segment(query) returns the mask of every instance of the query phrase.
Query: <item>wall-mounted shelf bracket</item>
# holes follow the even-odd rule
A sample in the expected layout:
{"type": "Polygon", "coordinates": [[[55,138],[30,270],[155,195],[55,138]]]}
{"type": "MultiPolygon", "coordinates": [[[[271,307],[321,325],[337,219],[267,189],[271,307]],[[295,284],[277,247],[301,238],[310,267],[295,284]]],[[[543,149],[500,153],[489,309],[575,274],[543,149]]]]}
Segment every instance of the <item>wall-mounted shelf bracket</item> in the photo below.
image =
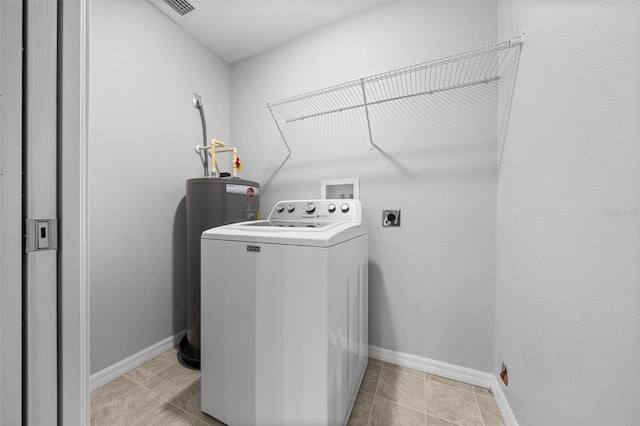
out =
{"type": "Polygon", "coordinates": [[[276,119],[271,107],[268,104],[264,105],[268,108],[274,122],[281,136],[286,148],[288,152],[288,154],[284,161],[286,161],[292,157],[292,152],[287,142],[283,132],[277,120],[276,119]]]}
{"type": "Polygon", "coordinates": [[[370,122],[369,111],[367,100],[366,91],[364,82],[364,78],[359,81],[361,82],[363,101],[365,112],[370,144],[368,149],[373,150],[374,145],[372,135],[370,122]]]}

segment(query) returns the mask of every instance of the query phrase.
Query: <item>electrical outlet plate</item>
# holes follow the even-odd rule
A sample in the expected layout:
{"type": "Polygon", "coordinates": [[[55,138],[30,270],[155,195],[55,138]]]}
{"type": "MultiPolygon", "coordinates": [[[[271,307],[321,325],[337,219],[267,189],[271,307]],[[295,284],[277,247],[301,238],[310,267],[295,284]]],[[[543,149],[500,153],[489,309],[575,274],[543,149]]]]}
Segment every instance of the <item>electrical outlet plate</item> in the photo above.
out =
{"type": "Polygon", "coordinates": [[[382,210],[382,227],[399,227],[400,225],[401,210],[382,210]]]}
{"type": "Polygon", "coordinates": [[[201,104],[201,96],[195,93],[193,93],[192,101],[192,105],[194,108],[198,108],[198,105],[201,104]]]}

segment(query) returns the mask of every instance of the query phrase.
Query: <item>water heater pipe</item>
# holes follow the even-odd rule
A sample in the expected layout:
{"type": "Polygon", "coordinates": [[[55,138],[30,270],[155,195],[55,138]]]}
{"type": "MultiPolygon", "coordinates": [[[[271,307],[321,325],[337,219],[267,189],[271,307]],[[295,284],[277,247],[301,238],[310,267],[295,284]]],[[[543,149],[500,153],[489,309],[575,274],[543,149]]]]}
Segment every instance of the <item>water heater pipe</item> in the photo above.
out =
{"type": "Polygon", "coordinates": [[[196,145],[195,148],[196,152],[209,151],[211,156],[211,174],[215,176],[218,171],[213,169],[215,166],[217,170],[215,154],[217,153],[232,152],[233,157],[232,162],[233,167],[232,170],[232,177],[237,177],[238,164],[239,164],[237,156],[237,149],[233,147],[225,148],[226,144],[223,142],[218,140],[212,139],[211,144],[206,146],[196,145]]]}
{"type": "Polygon", "coordinates": [[[223,148],[227,145],[225,143],[214,139],[211,141],[214,148],[211,151],[212,163],[215,162],[215,157],[216,153],[232,152],[232,177],[237,177],[238,164],[237,157],[237,149],[233,147],[223,148]],[[217,149],[221,147],[223,149],[217,149]]]}
{"type": "MultiPolygon", "coordinates": [[[[203,135],[203,139],[204,147],[207,148],[207,133],[206,124],[202,102],[198,98],[196,107],[199,111],[201,119],[202,125],[203,135]]],[[[209,160],[207,153],[205,151],[204,160],[204,175],[205,177],[209,176],[209,164],[208,160],[209,160]]]]}

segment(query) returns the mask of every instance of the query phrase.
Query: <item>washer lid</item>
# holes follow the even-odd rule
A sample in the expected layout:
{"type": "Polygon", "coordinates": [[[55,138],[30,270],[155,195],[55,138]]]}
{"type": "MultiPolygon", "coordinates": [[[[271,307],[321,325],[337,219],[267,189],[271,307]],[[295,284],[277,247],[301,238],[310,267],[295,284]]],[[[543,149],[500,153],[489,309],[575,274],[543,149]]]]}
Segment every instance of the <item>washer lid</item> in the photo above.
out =
{"type": "Polygon", "coordinates": [[[366,228],[357,222],[319,222],[311,223],[307,221],[275,221],[262,220],[258,221],[237,223],[221,226],[204,231],[201,237],[203,241],[208,240],[239,241],[259,243],[265,243],[322,247],[329,247],[360,236],[368,234],[366,228]]]}

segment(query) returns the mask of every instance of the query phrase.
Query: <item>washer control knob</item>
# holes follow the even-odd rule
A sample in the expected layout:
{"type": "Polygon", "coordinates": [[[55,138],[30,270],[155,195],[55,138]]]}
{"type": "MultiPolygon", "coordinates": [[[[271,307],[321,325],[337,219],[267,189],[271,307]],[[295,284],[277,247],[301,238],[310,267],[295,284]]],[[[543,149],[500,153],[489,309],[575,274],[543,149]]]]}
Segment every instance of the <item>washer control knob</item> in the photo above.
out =
{"type": "Polygon", "coordinates": [[[280,204],[278,205],[277,205],[276,209],[277,213],[281,213],[283,212],[285,207],[283,206],[285,205],[280,204]]]}
{"type": "Polygon", "coordinates": [[[307,214],[311,214],[312,213],[316,210],[316,208],[314,204],[310,202],[311,203],[307,203],[305,210],[307,214]]]}
{"type": "Polygon", "coordinates": [[[349,205],[347,203],[343,203],[341,206],[341,210],[343,213],[347,213],[349,210],[349,205]]]}
{"type": "Polygon", "coordinates": [[[295,210],[295,206],[293,205],[289,205],[287,206],[287,210],[290,214],[291,213],[295,210]]]}
{"type": "Polygon", "coordinates": [[[336,209],[336,208],[335,204],[331,203],[327,206],[327,208],[329,213],[334,213],[336,209]]]}

